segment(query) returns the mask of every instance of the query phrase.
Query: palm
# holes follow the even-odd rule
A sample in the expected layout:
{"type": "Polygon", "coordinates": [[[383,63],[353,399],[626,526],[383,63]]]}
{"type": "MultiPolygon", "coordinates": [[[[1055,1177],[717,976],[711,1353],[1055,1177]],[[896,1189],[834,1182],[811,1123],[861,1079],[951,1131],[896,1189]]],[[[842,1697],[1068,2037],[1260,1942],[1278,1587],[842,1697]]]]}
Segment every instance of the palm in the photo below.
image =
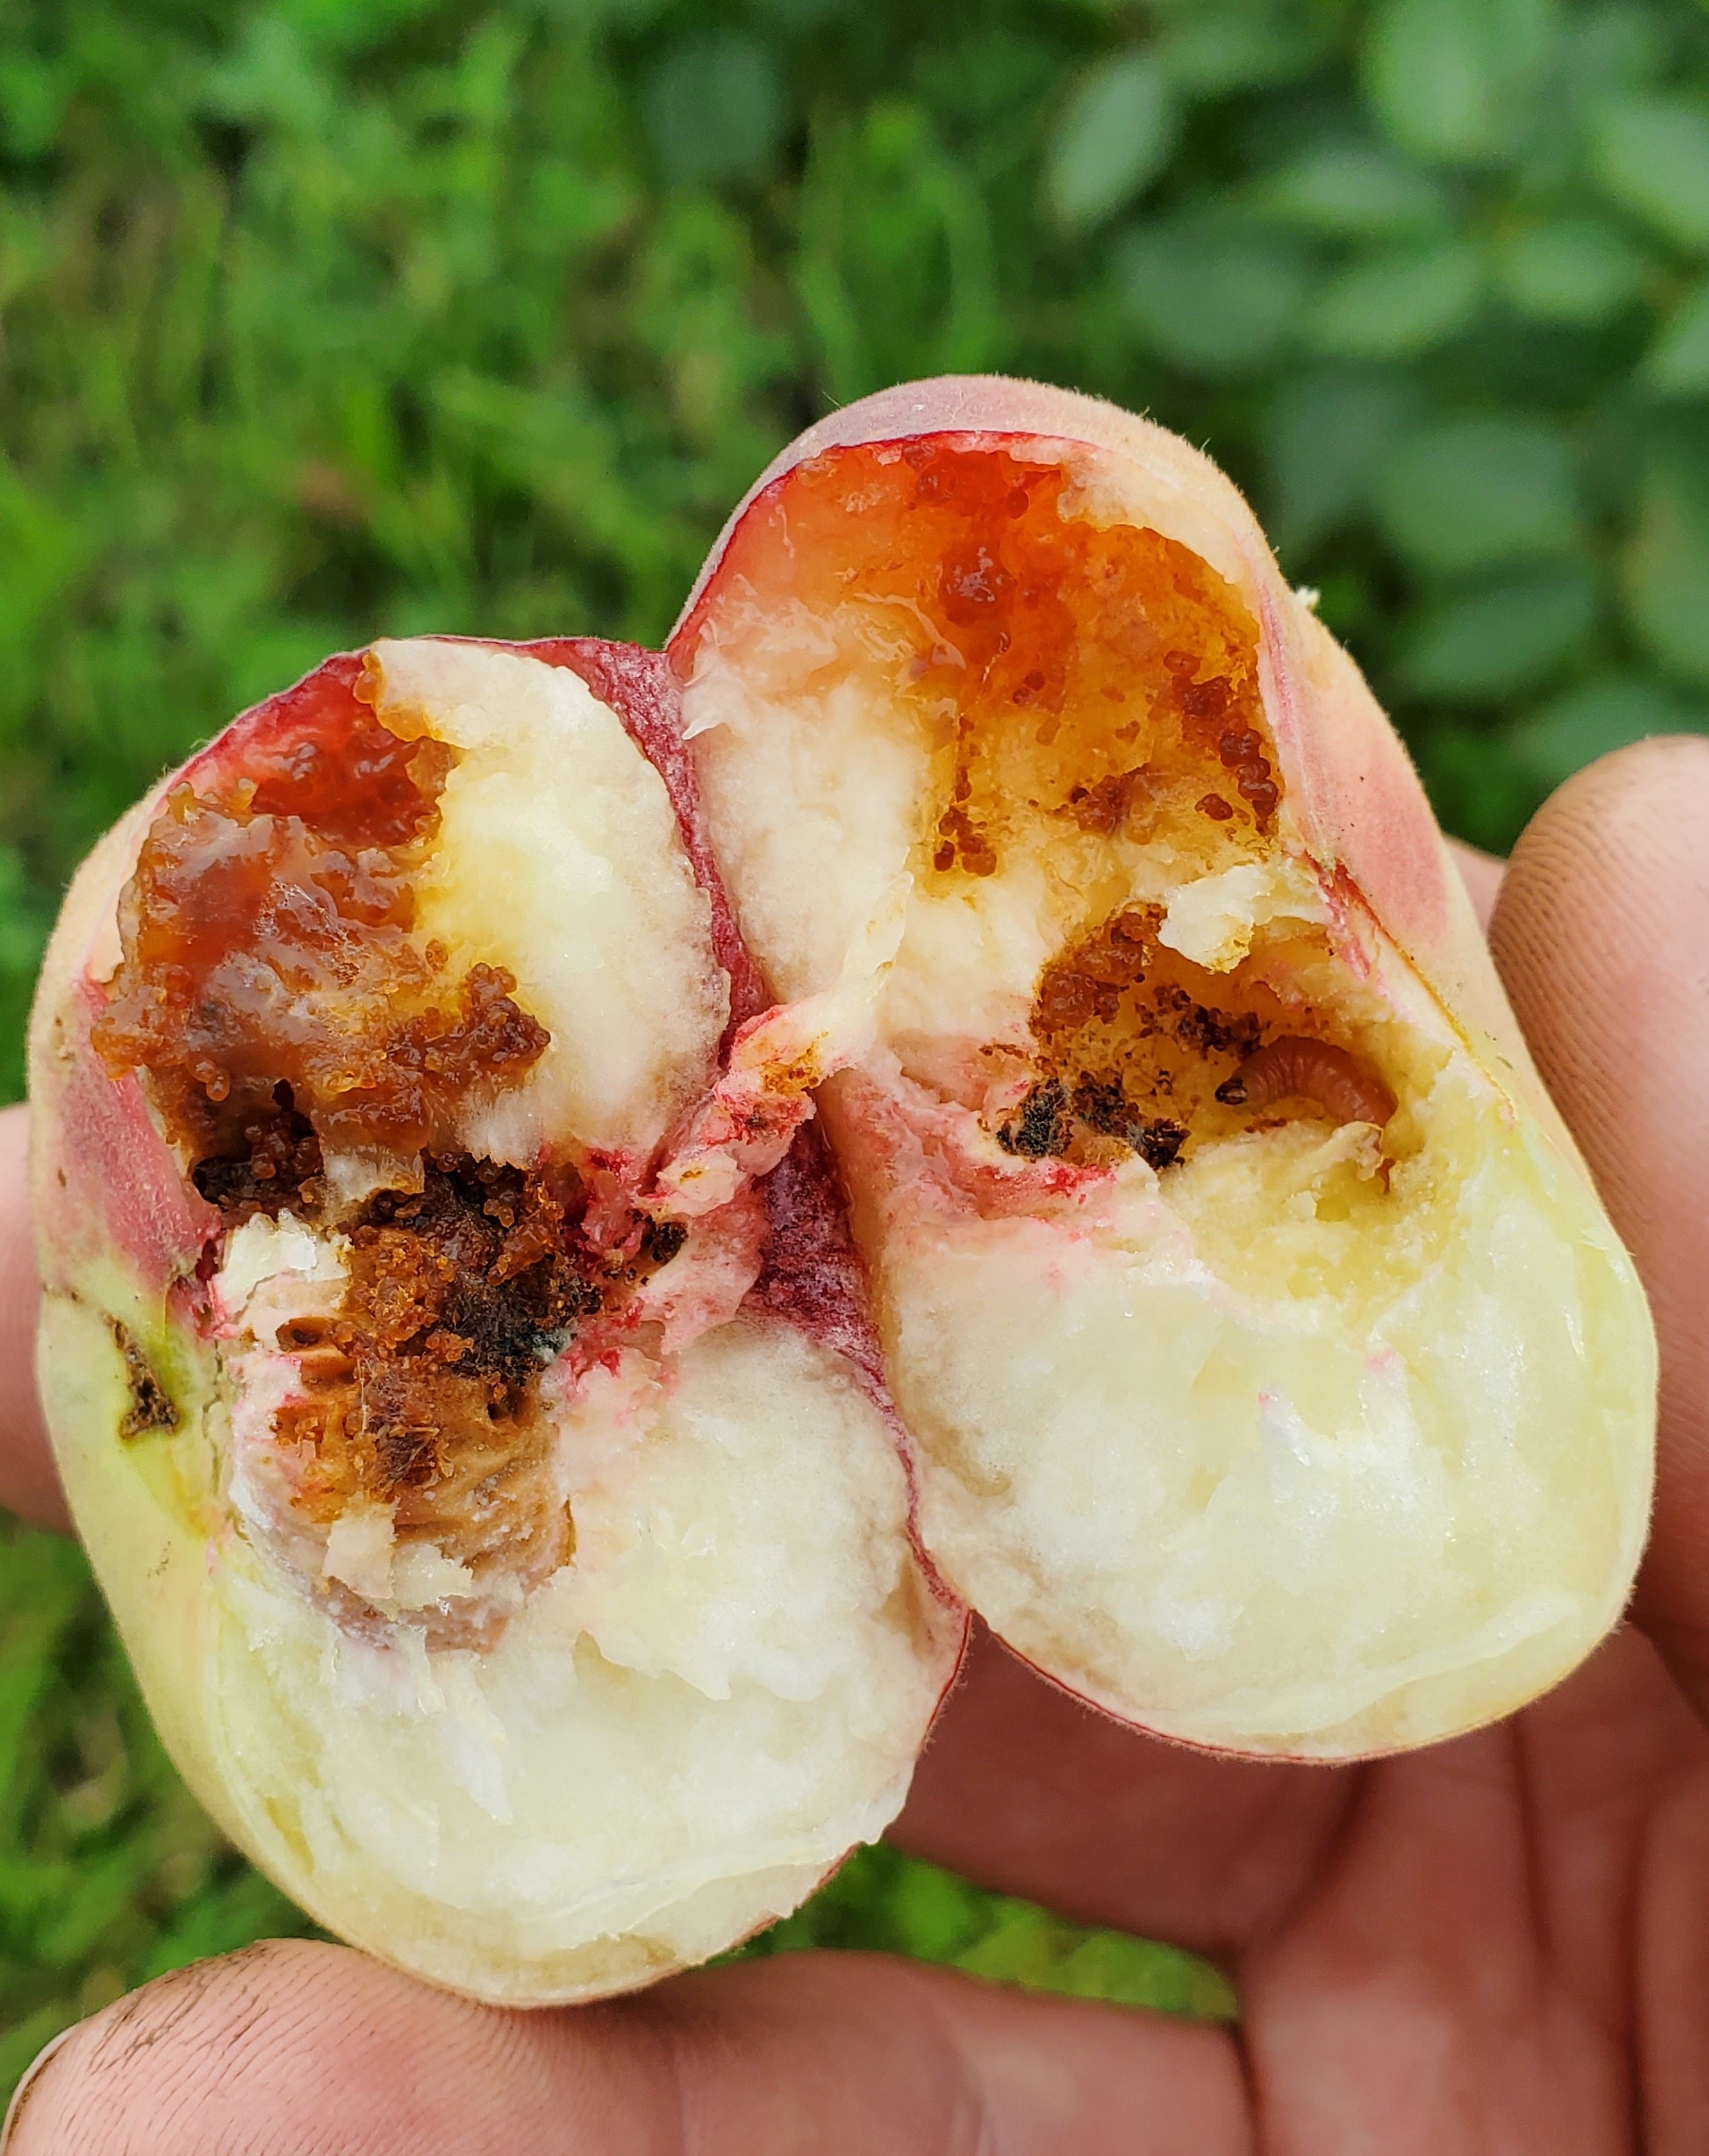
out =
{"type": "Polygon", "coordinates": [[[1647,2149],[1700,2149],[1709,2139],[1709,1738],[1644,1638],[1625,1632],[1565,1688],[1511,1722],[1419,1756],[1344,1769],[1254,1765],[1165,1748],[1100,1721],[986,1645],[922,1773],[903,1829],[911,1847],[1082,1919],[1170,1937],[1217,1959],[1234,1974],[1243,2005],[1243,2093],[1266,2155],[1502,2148],[1575,2156],[1629,2149],[1642,2117],[1647,2149]]]}
{"type": "MultiPolygon", "coordinates": [[[[29,2090],[5,2156],[1696,2156],[1709,2143],[1709,1337],[1700,1318],[1709,1265],[1709,1121],[1700,1076],[1709,1055],[1709,754],[1700,742],[1656,743],[1593,766],[1544,810],[1516,858],[1495,922],[1496,951],[1523,1023],[1650,1287],[1662,1342],[1662,1455],[1655,1524],[1635,1617],[1569,1683],[1511,1722],[1410,1757],[1348,1768],[1258,1765],[1170,1749],[1103,1722],[983,1639],[924,1762],[897,1835],[911,1847],[1075,1916],[1175,1940],[1221,1961],[1241,1994],[1241,2033],[980,1987],[949,1973],[857,1955],[785,1956],[677,1980],[634,1999],[565,2014],[512,2016],[442,1996],[345,1950],[289,1943],[166,1978],[83,2026],[29,2090]]],[[[23,1236],[0,1234],[0,1425],[24,1433],[1,1466],[13,1502],[40,1501],[50,1480],[27,1406],[23,1236]]],[[[22,1207],[17,1125],[0,1126],[0,1209],[22,1207]]]]}

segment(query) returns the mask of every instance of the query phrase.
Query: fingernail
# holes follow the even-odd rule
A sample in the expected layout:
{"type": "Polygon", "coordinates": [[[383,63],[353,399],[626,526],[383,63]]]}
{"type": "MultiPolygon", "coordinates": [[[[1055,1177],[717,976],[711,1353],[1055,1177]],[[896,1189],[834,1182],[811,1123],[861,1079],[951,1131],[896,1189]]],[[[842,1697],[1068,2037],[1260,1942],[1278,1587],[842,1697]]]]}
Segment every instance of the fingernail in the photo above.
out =
{"type": "Polygon", "coordinates": [[[44,2070],[62,2047],[83,2025],[81,2020],[72,2023],[49,2040],[30,2063],[15,2087],[0,2127],[0,2156],[11,2147],[13,2133],[27,2101],[44,2070]]]}

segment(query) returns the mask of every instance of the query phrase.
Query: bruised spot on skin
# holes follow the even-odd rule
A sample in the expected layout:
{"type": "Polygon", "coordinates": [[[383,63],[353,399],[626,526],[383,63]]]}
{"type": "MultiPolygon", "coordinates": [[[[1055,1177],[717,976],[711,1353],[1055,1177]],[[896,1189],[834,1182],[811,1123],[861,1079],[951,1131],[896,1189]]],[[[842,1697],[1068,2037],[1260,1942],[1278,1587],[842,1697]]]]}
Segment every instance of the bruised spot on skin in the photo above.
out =
{"type": "Polygon", "coordinates": [[[124,1363],[131,1404],[119,1424],[119,1435],[125,1439],[133,1439],[156,1430],[175,1431],[180,1427],[180,1413],[133,1335],[120,1320],[112,1318],[108,1323],[124,1363]]]}

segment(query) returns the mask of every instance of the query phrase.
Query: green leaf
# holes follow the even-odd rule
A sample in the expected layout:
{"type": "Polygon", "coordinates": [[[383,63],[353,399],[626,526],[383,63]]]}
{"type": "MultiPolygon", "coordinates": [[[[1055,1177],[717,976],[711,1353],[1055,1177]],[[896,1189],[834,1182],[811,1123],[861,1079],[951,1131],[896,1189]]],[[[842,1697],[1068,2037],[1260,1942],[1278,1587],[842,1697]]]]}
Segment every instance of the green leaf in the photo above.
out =
{"type": "Polygon", "coordinates": [[[1447,701],[1490,700],[1537,684],[1560,666],[1588,634],[1596,618],[1595,582],[1586,571],[1561,571],[1520,576],[1439,602],[1425,614],[1399,656],[1396,677],[1411,692],[1447,701]]]}
{"type": "Polygon", "coordinates": [[[1294,328],[1310,295],[1310,271],[1301,252],[1284,236],[1210,217],[1159,222],[1127,232],[1118,244],[1114,262],[1117,283],[1128,314],[1149,348],[1187,373],[1215,378],[1248,374],[1268,360],[1294,328]]]}
{"type": "Polygon", "coordinates": [[[223,117],[271,125],[309,140],[326,135],[333,108],[332,85],[313,56],[309,45],[284,15],[270,12],[249,16],[233,49],[209,71],[204,80],[203,95],[209,108],[223,117]]]}
{"type": "Polygon", "coordinates": [[[1491,416],[1441,419],[1419,427],[1404,438],[1383,464],[1375,492],[1380,522],[1397,551],[1423,571],[1449,575],[1568,552],[1580,538],[1573,462],[1560,434],[1541,422],[1491,416]]]}
{"type": "Polygon", "coordinates": [[[1645,462],[1636,524],[1623,553],[1622,582],[1628,615],[1645,645],[1665,669],[1695,684],[1709,685],[1709,469],[1703,435],[1678,437],[1657,445],[1645,462]]]}
{"type": "Polygon", "coordinates": [[[1364,507],[1383,451],[1396,437],[1412,400],[1409,388],[1395,376],[1332,368],[1310,372],[1290,380],[1277,397],[1267,432],[1268,523],[1284,549],[1304,552],[1364,507]]]}
{"type": "Polygon", "coordinates": [[[960,1877],[935,1867],[914,1863],[899,1873],[893,1890],[893,1911],[904,1952],[942,1961],[959,1952],[980,1935],[989,1919],[989,1904],[960,1877]]]}
{"type": "MultiPolygon", "coordinates": [[[[692,556],[692,542],[681,519],[642,499],[621,474],[612,418],[567,371],[528,389],[460,369],[451,369],[432,385],[433,407],[446,434],[589,548],[623,564],[632,606],[657,620],[692,556]]],[[[427,630],[436,612],[442,629],[454,608],[439,588],[455,567],[425,552],[414,575],[416,614],[399,618],[398,633],[427,630]]],[[[400,554],[431,521],[432,496],[421,503],[399,501],[391,510],[400,554]]]]}
{"type": "Polygon", "coordinates": [[[1608,195],[1684,250],[1709,253],[1709,108],[1683,98],[1656,96],[1620,99],[1605,107],[1597,116],[1591,136],[1592,169],[1608,195]]]}
{"type": "Polygon", "coordinates": [[[1050,148],[1044,172],[1044,196],[1054,215],[1069,226],[1087,226],[1125,204],[1159,171],[1171,153],[1178,130],[1178,116],[1165,79],[1151,53],[1136,49],[1104,62],[1084,77],[1061,116],[1050,148]]]}
{"type": "Polygon", "coordinates": [[[794,283],[810,330],[821,381],[834,398],[849,400],[889,382],[941,372],[975,372],[992,365],[1000,354],[994,252],[984,203],[966,166],[942,148],[924,111],[911,103],[886,100],[855,124],[830,117],[817,129],[801,207],[794,283]]]}
{"type": "Polygon", "coordinates": [[[1498,272],[1503,292],[1516,312],[1533,321],[1586,327],[1609,318],[1630,304],[1641,290],[1646,269],[1645,257],[1620,228],[1606,219],[1588,216],[1559,219],[1515,235],[1497,253],[1498,272]]]}
{"type": "Polygon", "coordinates": [[[406,25],[431,13],[435,0],[274,0],[273,11],[311,45],[351,54],[377,43],[406,25]]]}
{"type": "Polygon", "coordinates": [[[573,159],[544,157],[535,161],[527,182],[525,236],[558,262],[568,253],[607,236],[634,212],[636,190],[623,176],[589,172],[573,159]]]}
{"type": "Polygon", "coordinates": [[[985,1980],[1073,1997],[1097,1997],[1126,2005],[1192,2014],[1197,2019],[1235,2019],[1239,2009],[1231,1989],[1208,1965],[1173,1949],[1107,1931],[1082,1933],[1035,1905],[1004,1899],[994,1905],[993,1919],[974,1945],[955,1955],[955,1966],[985,1980]]]}
{"type": "Polygon", "coordinates": [[[807,30],[839,13],[846,12],[846,0],[758,0],[759,11],[787,30],[807,30]]]}
{"type": "Polygon", "coordinates": [[[1530,116],[1534,95],[1550,58],[1560,27],[1556,0],[1386,0],[1367,38],[1363,54],[1366,93],[1381,125],[1397,143],[1423,156],[1450,163],[1490,163],[1512,156],[1530,116]]]}
{"type": "Polygon", "coordinates": [[[961,1878],[880,1844],[859,1849],[836,1876],[794,1914],[726,1957],[734,1962],[811,1947],[854,1947],[907,1954],[944,1963],[995,1980],[1057,1994],[1097,1998],[1207,2020],[1234,2020],[1239,2008],[1225,1978],[1211,1965],[1181,1950],[1104,1930],[1086,1931],[1033,1904],[982,1892],[961,1878]]]}
{"type": "Polygon", "coordinates": [[[1648,88],[1666,73],[1672,51],[1674,23],[1668,12],[1647,0],[1603,0],[1567,21],[1563,73],[1566,91],[1585,104],[1606,99],[1611,93],[1648,88]]]}
{"type": "Polygon", "coordinates": [[[716,183],[761,176],[769,166],[782,137],[786,116],[784,95],[776,60],[769,46],[752,37],[733,30],[708,32],[683,39],[660,64],[648,83],[642,107],[648,132],[656,156],[669,179],[681,183],[716,183]]]}
{"type": "Polygon", "coordinates": [[[1510,738],[1516,756],[1545,786],[1551,788],[1601,755],[1652,735],[1692,732],[1709,733],[1709,707],[1689,704],[1653,677],[1620,676],[1588,683],[1559,697],[1516,728],[1510,738]]]}
{"type": "Polygon", "coordinates": [[[245,1867],[202,1888],[185,1904],[158,1937],[140,1973],[145,1981],[197,1961],[234,1951],[260,1938],[301,1937],[313,1928],[308,1920],[269,1881],[245,1867]]]}
{"type": "Polygon", "coordinates": [[[59,133],[72,80],[69,68],[52,64],[34,54],[15,52],[0,58],[0,138],[13,156],[26,159],[39,157],[52,149],[59,133]]]}
{"type": "Polygon", "coordinates": [[[0,841],[0,981],[10,975],[26,989],[33,979],[50,926],[33,899],[22,858],[15,846],[0,841]]]}
{"type": "Polygon", "coordinates": [[[1491,732],[1488,726],[1453,717],[1433,724],[1417,733],[1415,743],[1421,773],[1443,828],[1471,843],[1501,855],[1508,851],[1548,790],[1514,752],[1505,734],[1491,732]]]}
{"type": "Polygon", "coordinates": [[[1310,144],[1260,187],[1255,200],[1267,214],[1306,232],[1334,238],[1383,238],[1434,228],[1445,223],[1451,212],[1448,198],[1439,181],[1378,144],[1358,140],[1328,140],[1310,144]]]}
{"type": "Polygon", "coordinates": [[[0,2089],[9,2090],[46,2045],[55,2037],[82,2017],[80,2006],[73,1997],[65,1997],[43,2006],[0,2035],[0,2089]]]}
{"type": "Polygon", "coordinates": [[[1301,30],[1251,12],[1199,6],[1164,28],[1157,42],[1158,56],[1169,78],[1191,97],[1208,98],[1291,82],[1310,71],[1318,56],[1318,42],[1301,30]]]}
{"type": "Polygon", "coordinates": [[[1709,395],[1709,279],[1705,279],[1690,293],[1670,318],[1649,352],[1641,371],[1641,378],[1648,387],[1667,397],[1694,397],[1709,395]]]}
{"type": "Polygon", "coordinates": [[[543,13],[581,32],[594,32],[610,24],[630,30],[646,23],[663,13],[669,0],[537,0],[543,13]]]}
{"type": "Polygon", "coordinates": [[[1466,327],[1477,310],[1481,287],[1481,267],[1476,249],[1464,240],[1446,239],[1387,249],[1354,261],[1337,273],[1319,296],[1311,318],[1311,339],[1320,353],[1338,357],[1393,360],[1414,358],[1448,341],[1466,327]]]}
{"type": "Polygon", "coordinates": [[[108,1927],[121,1915],[135,1892],[135,1856],[132,1849],[122,1842],[98,1857],[79,1866],[74,1887],[59,1901],[49,1921],[38,1935],[35,1950],[41,1960],[51,1967],[64,1968],[85,1957],[108,1927]]]}

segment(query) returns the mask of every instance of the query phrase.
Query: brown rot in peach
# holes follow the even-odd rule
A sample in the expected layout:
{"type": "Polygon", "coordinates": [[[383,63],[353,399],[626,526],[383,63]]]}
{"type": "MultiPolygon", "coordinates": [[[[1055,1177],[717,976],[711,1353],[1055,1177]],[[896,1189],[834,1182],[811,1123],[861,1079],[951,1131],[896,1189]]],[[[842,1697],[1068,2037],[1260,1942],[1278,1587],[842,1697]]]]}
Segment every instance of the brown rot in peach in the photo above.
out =
{"type": "Polygon", "coordinates": [[[45,1286],[40,1379],[70,1499],[165,1736],[193,1785],[227,1830],[309,1911],[345,1936],[436,1980],[511,2002],[587,1996],[631,1985],[722,1948],[793,1903],[896,1812],[963,1628],[915,1559],[908,1480],[823,1157],[788,1145],[806,1113],[823,1011],[766,1009],[700,831],[664,663],[605,646],[496,647],[424,640],[339,659],[239,720],[111,834],[76,881],[48,958],[33,1029],[35,1172],[45,1286]]]}
{"type": "Polygon", "coordinates": [[[821,422],[783,455],[730,521],[670,646],[713,842],[743,933],[780,997],[831,1003],[820,1105],[867,1263],[890,1387],[920,1452],[922,1533],[942,1573],[1023,1656],[1114,1714],[1188,1741],[1253,1752],[1338,1757],[1426,1741],[1507,1713],[1561,1676],[1619,1617],[1645,1532],[1653,1444],[1654,1352],[1644,1298],[1572,1145],[1536,1079],[1412,768],[1354,667],[1283,579],[1245,503],[1203,457],[1159,429],[1086,399],[1015,382],[948,380],[887,392],[821,422]]]}

